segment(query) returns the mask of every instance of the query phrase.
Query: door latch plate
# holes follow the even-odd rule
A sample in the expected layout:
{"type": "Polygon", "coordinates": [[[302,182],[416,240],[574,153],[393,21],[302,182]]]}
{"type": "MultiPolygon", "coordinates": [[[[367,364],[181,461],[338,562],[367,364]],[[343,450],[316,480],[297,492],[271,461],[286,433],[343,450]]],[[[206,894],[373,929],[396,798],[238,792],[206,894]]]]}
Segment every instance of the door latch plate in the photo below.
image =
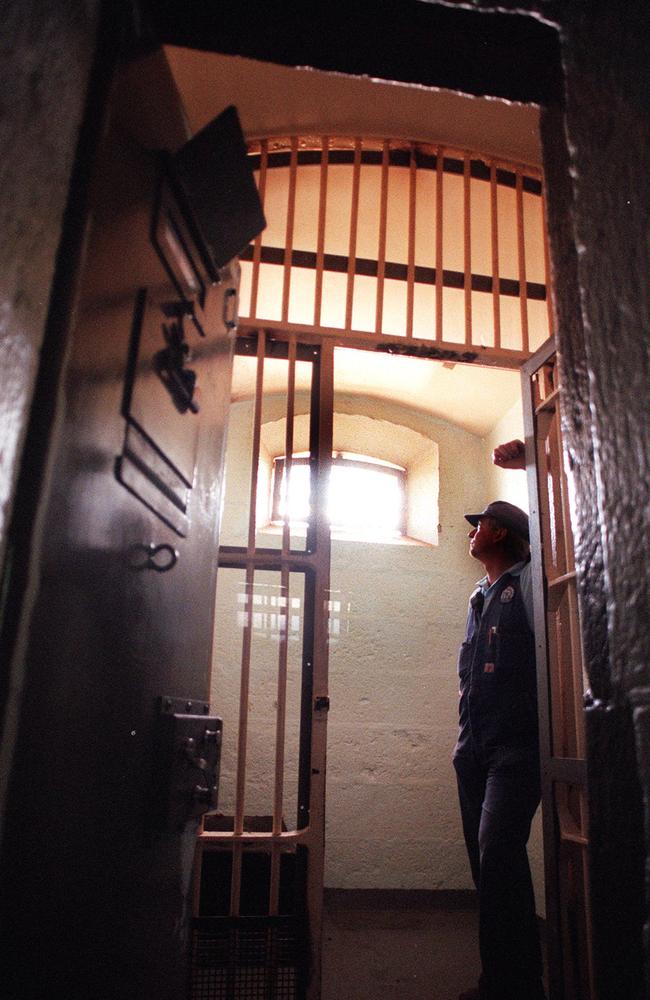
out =
{"type": "Polygon", "coordinates": [[[199,700],[162,697],[159,702],[156,774],[156,825],[162,830],[177,831],[206,812],[217,807],[223,719],[210,714],[209,704],[199,700]]]}

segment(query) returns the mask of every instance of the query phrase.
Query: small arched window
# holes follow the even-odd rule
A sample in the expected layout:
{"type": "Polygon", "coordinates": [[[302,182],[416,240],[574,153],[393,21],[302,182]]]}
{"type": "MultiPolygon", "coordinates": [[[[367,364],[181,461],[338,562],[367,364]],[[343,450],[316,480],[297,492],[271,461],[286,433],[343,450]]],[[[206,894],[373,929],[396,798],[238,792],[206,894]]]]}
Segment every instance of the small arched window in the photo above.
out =
{"type": "MultiPolygon", "coordinates": [[[[333,455],[328,495],[327,515],[332,530],[343,534],[380,539],[399,538],[407,533],[406,469],[372,457],[337,451],[333,455]]],[[[287,485],[285,456],[276,458],[273,464],[272,507],[271,518],[273,523],[284,523],[287,516],[292,527],[307,526],[310,509],[310,477],[309,456],[303,453],[292,456],[290,477],[287,485]]]]}

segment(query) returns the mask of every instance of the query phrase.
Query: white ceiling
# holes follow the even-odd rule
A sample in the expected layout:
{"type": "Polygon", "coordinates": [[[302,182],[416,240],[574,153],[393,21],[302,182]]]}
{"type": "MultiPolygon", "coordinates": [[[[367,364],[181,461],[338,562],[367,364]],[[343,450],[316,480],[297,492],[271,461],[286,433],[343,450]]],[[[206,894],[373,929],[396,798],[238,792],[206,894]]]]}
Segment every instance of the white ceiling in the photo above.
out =
{"type": "MultiPolygon", "coordinates": [[[[304,69],[294,69],[235,57],[171,47],[166,54],[186,111],[190,131],[193,135],[229,104],[236,104],[246,138],[300,134],[360,135],[368,137],[393,137],[436,143],[532,165],[541,163],[537,107],[431,89],[304,69]]],[[[336,391],[381,397],[446,419],[484,437],[515,402],[519,395],[519,373],[459,364],[450,369],[439,362],[355,351],[337,351],[336,391]]],[[[240,399],[254,392],[253,360],[240,359],[233,396],[240,399]]],[[[266,391],[280,391],[281,375],[275,387],[270,365],[265,382],[266,391]]]]}
{"type": "MultiPolygon", "coordinates": [[[[450,421],[481,437],[485,437],[520,397],[520,378],[517,372],[466,365],[456,365],[450,368],[437,361],[338,348],[335,353],[335,392],[384,399],[450,421]]],[[[250,399],[255,393],[256,359],[238,356],[234,371],[232,394],[234,400],[250,399]]],[[[270,394],[286,394],[287,363],[271,361],[266,362],[264,374],[264,392],[270,394]]],[[[312,366],[298,363],[296,371],[296,392],[308,391],[312,366]]]]}
{"type": "Polygon", "coordinates": [[[533,165],[541,164],[538,108],[497,99],[486,99],[440,90],[301,68],[297,69],[230,56],[168,46],[166,54],[185,107],[192,135],[232,102],[236,105],[246,138],[304,134],[402,138],[437,143],[533,165]]]}

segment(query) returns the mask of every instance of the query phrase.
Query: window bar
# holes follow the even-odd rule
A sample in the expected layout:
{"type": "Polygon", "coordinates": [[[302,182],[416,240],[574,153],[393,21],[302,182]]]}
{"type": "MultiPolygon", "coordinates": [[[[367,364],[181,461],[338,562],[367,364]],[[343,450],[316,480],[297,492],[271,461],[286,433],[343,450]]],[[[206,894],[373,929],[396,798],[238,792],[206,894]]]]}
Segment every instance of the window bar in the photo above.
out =
{"type": "Polygon", "coordinates": [[[492,278],[493,312],[494,336],[494,345],[497,349],[501,347],[500,289],[499,264],[499,241],[496,167],[495,163],[491,161],[490,168],[491,219],[492,278]]]}
{"type": "Polygon", "coordinates": [[[416,203],[416,183],[417,175],[416,170],[417,166],[414,143],[410,145],[409,178],[408,235],[407,302],[406,331],[407,338],[413,338],[414,300],[415,274],[415,245],[416,203]]]}
{"type": "MultiPolygon", "coordinates": [[[[247,741],[253,611],[254,566],[249,559],[246,569],[245,587],[246,601],[246,621],[243,632],[240,690],[234,831],[235,838],[242,835],[244,824],[244,809],[247,741]]],[[[247,554],[251,556],[255,552],[257,487],[260,444],[265,348],[265,333],[262,329],[258,333],[256,382],[253,442],[251,464],[251,481],[247,554]]],[[[241,884],[241,854],[236,841],[234,845],[231,890],[231,915],[238,915],[241,884]]]]}
{"type": "MultiPolygon", "coordinates": [[[[261,256],[262,234],[261,231],[255,239],[254,246],[252,271],[251,286],[250,317],[255,318],[257,311],[257,306],[259,286],[261,256]]],[[[260,148],[260,165],[258,191],[260,200],[263,208],[265,201],[266,184],[268,160],[268,144],[267,140],[262,140],[260,148]]]]}
{"type": "Polygon", "coordinates": [[[443,179],[444,151],[442,146],[437,148],[436,171],[436,262],[435,270],[436,276],[436,330],[435,337],[436,341],[443,341],[443,213],[443,179]]]}
{"type": "Polygon", "coordinates": [[[350,233],[346,300],[345,327],[346,332],[350,332],[352,327],[352,317],[356,255],[359,197],[361,158],[361,138],[356,138],[355,145],[352,186],[352,197],[350,227],[350,233]]]}
{"type": "Polygon", "coordinates": [[[282,298],[282,323],[288,323],[290,287],[291,278],[296,196],[298,137],[293,136],[291,142],[288,199],[284,260],[284,276],[282,298]]]}
{"type": "Polygon", "coordinates": [[[327,197],[329,142],[329,137],[323,135],[322,142],[320,173],[317,245],[316,263],[315,286],[314,327],[320,327],[321,321],[324,263],[325,228],[327,201],[327,197]]]}
{"type": "Polygon", "coordinates": [[[463,205],[464,227],[464,295],[465,317],[465,344],[469,347],[472,343],[472,292],[471,269],[471,166],[469,154],[465,153],[463,160],[463,205]]]}
{"type": "Polygon", "coordinates": [[[521,347],[524,352],[529,352],[529,339],[526,270],[523,209],[523,180],[521,171],[516,169],[516,206],[517,228],[518,259],[522,343],[521,347]]]}
{"type": "Polygon", "coordinates": [[[387,217],[389,161],[390,142],[384,139],[382,151],[379,232],[377,274],[377,287],[375,331],[378,335],[382,334],[384,289],[386,253],[387,217]]]}

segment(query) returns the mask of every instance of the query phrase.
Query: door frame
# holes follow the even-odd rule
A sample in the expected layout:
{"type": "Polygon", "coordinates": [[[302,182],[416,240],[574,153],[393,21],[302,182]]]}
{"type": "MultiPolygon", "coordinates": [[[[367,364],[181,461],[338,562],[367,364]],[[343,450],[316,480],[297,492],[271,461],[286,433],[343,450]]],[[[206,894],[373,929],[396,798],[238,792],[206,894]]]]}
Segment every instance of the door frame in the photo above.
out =
{"type": "Polygon", "coordinates": [[[547,941],[551,1000],[595,1000],[588,863],[588,799],[583,692],[577,690],[578,676],[584,676],[576,574],[560,419],[561,385],[555,340],[551,337],[521,368],[521,377],[529,500],[540,737],[543,836],[545,871],[547,941]],[[557,634],[551,635],[552,608],[567,597],[564,626],[568,622],[570,632],[561,651],[552,651],[549,643],[557,641],[557,634]],[[575,749],[572,757],[560,752],[558,735],[561,726],[568,729],[575,749]],[[540,426],[545,419],[551,423],[554,437],[549,454],[545,451],[546,436],[540,426]],[[579,856],[579,872],[569,857],[569,851],[579,856]],[[575,798],[573,814],[569,808],[568,796],[575,798]],[[572,678],[571,693],[567,693],[567,674],[572,678]],[[553,570],[561,562],[562,573],[553,570]],[[553,370],[549,378],[543,373],[553,370]]]}

